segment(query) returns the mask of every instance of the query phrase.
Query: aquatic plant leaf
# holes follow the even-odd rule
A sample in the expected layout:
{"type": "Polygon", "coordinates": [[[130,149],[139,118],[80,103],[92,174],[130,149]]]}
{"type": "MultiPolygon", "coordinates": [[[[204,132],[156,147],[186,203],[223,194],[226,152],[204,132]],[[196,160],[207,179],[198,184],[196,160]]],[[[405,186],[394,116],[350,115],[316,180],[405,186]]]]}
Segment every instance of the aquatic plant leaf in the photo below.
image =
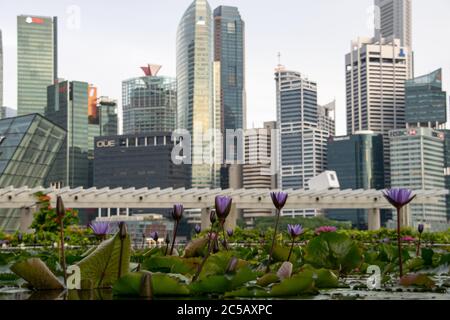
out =
{"type": "Polygon", "coordinates": [[[264,287],[266,287],[269,285],[280,281],[279,277],[276,274],[272,273],[268,273],[263,276],[257,279],[257,285],[264,287]]]}
{"type": "Polygon", "coordinates": [[[239,287],[250,281],[256,280],[257,278],[257,274],[247,266],[240,268],[232,278],[231,281],[231,289],[234,289],[239,287]]]}
{"type": "Polygon", "coordinates": [[[16,263],[11,267],[11,271],[29,283],[34,289],[39,290],[63,290],[64,286],[41,259],[35,258],[24,260],[16,263]]]}
{"type": "Polygon", "coordinates": [[[424,265],[427,266],[432,266],[433,264],[433,260],[434,252],[432,249],[426,248],[422,248],[421,251],[421,256],[424,262],[424,265]]]}
{"type": "Polygon", "coordinates": [[[82,283],[82,288],[85,289],[84,284],[90,282],[93,289],[94,288],[109,288],[119,279],[119,260],[120,262],[121,276],[126,275],[129,271],[131,244],[129,235],[127,234],[122,243],[119,231],[115,236],[103,242],[90,254],[77,264],[80,267],[82,283]]]}
{"type": "Polygon", "coordinates": [[[200,258],[192,258],[186,259],[178,257],[172,256],[159,256],[155,255],[145,259],[142,265],[142,269],[147,270],[153,272],[176,273],[183,274],[188,274],[193,275],[197,270],[198,265],[201,263],[200,258]]]}
{"type": "Polygon", "coordinates": [[[317,269],[319,270],[315,270],[317,277],[315,280],[315,286],[320,289],[336,288],[339,287],[339,281],[337,276],[331,270],[325,269],[317,269]]]}
{"type": "Polygon", "coordinates": [[[142,297],[151,297],[153,290],[152,281],[150,272],[135,272],[133,273],[129,273],[116,281],[113,287],[113,294],[117,296],[142,297]]]}
{"type": "Polygon", "coordinates": [[[430,289],[436,286],[435,282],[429,277],[427,275],[423,274],[410,274],[403,276],[400,280],[400,284],[407,287],[412,286],[416,286],[425,288],[430,289]]]}
{"type": "Polygon", "coordinates": [[[314,285],[313,273],[309,271],[306,271],[295,275],[288,279],[283,280],[280,284],[274,285],[271,289],[269,295],[275,297],[285,297],[289,296],[292,297],[300,295],[316,293],[317,291],[314,285]]]}
{"type": "Polygon", "coordinates": [[[422,268],[424,265],[424,261],[422,258],[418,257],[417,258],[411,259],[405,262],[404,266],[405,268],[406,269],[410,271],[416,271],[422,269],[422,268]]]}
{"type": "Polygon", "coordinates": [[[187,245],[184,252],[184,257],[187,258],[198,257],[202,257],[206,254],[208,241],[208,238],[201,238],[190,241],[187,245]]]}
{"type": "Polygon", "coordinates": [[[227,298],[237,297],[240,298],[263,298],[268,297],[270,296],[268,292],[264,289],[256,286],[251,286],[253,287],[244,287],[233,291],[227,292],[223,295],[227,298]]]}
{"type": "Polygon", "coordinates": [[[167,296],[186,296],[190,294],[190,291],[186,283],[182,282],[179,278],[172,275],[160,273],[152,273],[153,293],[154,296],[166,297],[167,296]]]}
{"type": "Polygon", "coordinates": [[[357,244],[347,236],[343,234],[333,233],[323,233],[309,242],[306,248],[305,260],[317,268],[323,268],[337,270],[344,273],[348,273],[361,265],[363,261],[361,251],[357,244]]]}
{"type": "Polygon", "coordinates": [[[194,293],[200,295],[200,294],[219,293],[223,293],[231,289],[231,284],[230,280],[223,275],[212,275],[190,284],[190,290],[194,293]]]}

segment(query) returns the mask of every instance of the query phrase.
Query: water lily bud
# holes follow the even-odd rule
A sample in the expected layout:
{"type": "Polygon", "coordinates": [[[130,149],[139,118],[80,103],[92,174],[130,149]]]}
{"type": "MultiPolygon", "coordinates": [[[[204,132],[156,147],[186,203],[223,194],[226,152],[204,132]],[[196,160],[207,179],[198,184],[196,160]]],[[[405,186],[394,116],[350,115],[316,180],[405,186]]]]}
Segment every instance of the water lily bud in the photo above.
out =
{"type": "Polygon", "coordinates": [[[66,211],[63,202],[62,198],[59,196],[58,195],[57,200],[56,213],[58,217],[59,221],[60,221],[64,218],[66,211]]]}
{"type": "MultiPolygon", "coordinates": [[[[155,231],[155,232],[152,233],[151,236],[152,239],[157,242],[159,238],[158,234],[159,233],[155,231]]],[[[145,238],[145,235],[144,236],[145,238]]]]}
{"type": "Polygon", "coordinates": [[[195,233],[198,234],[201,232],[201,226],[200,225],[196,225],[194,228],[195,233]]]}
{"type": "Polygon", "coordinates": [[[125,223],[124,222],[120,222],[119,225],[119,234],[120,238],[122,241],[126,239],[127,235],[127,227],[125,223]]]}
{"type": "Polygon", "coordinates": [[[171,241],[168,232],[166,235],[165,242],[167,245],[170,244],[170,240],[171,241]]]}
{"type": "Polygon", "coordinates": [[[180,221],[183,215],[184,209],[183,205],[179,204],[177,204],[173,206],[172,216],[175,221],[180,221]]]}
{"type": "Polygon", "coordinates": [[[238,264],[238,259],[236,257],[232,257],[227,267],[227,273],[231,273],[235,272],[238,264]]]}
{"type": "Polygon", "coordinates": [[[421,235],[424,231],[424,225],[423,224],[419,224],[418,229],[418,231],[421,235]]]}
{"type": "Polygon", "coordinates": [[[214,242],[213,247],[213,252],[214,254],[219,252],[220,248],[219,250],[219,245],[217,237],[213,242],[214,242]]]}
{"type": "Polygon", "coordinates": [[[231,229],[228,229],[227,231],[227,235],[230,237],[232,237],[234,233],[235,232],[231,229]]]}
{"type": "Polygon", "coordinates": [[[214,224],[216,222],[217,218],[215,210],[211,210],[210,216],[210,220],[211,224],[214,224]]]}

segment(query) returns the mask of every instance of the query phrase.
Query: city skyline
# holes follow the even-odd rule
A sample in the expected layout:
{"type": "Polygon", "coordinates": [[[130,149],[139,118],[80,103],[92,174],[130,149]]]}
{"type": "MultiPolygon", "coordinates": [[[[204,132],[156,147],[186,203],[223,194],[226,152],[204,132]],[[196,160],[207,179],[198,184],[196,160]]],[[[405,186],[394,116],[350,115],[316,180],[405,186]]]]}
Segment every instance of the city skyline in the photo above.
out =
{"type": "MultiPolygon", "coordinates": [[[[94,4],[82,0],[74,2],[64,1],[57,4],[42,0],[38,9],[32,1],[18,1],[0,13],[0,27],[3,31],[5,74],[5,105],[16,107],[16,59],[17,35],[16,16],[22,14],[59,17],[59,77],[94,83],[99,89],[100,95],[107,95],[121,101],[121,81],[134,75],[137,67],[148,62],[162,64],[164,75],[175,76],[175,34],[179,19],[191,0],[177,0],[177,5],[173,6],[174,1],[163,3],[132,1],[126,4],[108,4],[108,12],[102,12],[102,25],[95,19],[106,2],[100,1],[94,4]],[[143,25],[140,19],[145,16],[147,6],[159,13],[143,25]],[[81,10],[78,29],[76,15],[77,9],[81,10]],[[135,18],[124,16],[123,12],[132,12],[135,18]]],[[[329,102],[337,97],[337,134],[345,134],[345,93],[344,56],[351,40],[359,36],[373,36],[373,26],[370,27],[372,0],[353,2],[351,11],[334,1],[322,0],[308,5],[308,10],[285,10],[283,16],[274,16],[270,8],[258,5],[258,10],[252,10],[253,2],[231,1],[209,1],[212,8],[222,5],[237,6],[247,26],[246,43],[248,127],[261,126],[263,121],[276,119],[276,103],[273,70],[277,63],[277,52],[281,52],[281,63],[291,70],[298,70],[318,83],[318,104],[329,102]],[[322,13],[321,19],[313,18],[322,13]],[[333,33],[327,32],[332,27],[333,33]],[[305,41],[294,41],[300,38],[305,41]]],[[[434,0],[432,6],[421,0],[415,0],[413,4],[413,39],[415,55],[415,76],[426,74],[442,66],[444,75],[444,90],[450,87],[446,70],[450,70],[450,62],[444,50],[438,50],[434,43],[445,35],[445,30],[450,29],[450,22],[445,21],[445,14],[450,8],[450,2],[443,0],[434,0]],[[430,11],[435,16],[431,22],[426,19],[430,11]]],[[[281,7],[297,9],[302,3],[285,0],[277,3],[281,7]]]]}

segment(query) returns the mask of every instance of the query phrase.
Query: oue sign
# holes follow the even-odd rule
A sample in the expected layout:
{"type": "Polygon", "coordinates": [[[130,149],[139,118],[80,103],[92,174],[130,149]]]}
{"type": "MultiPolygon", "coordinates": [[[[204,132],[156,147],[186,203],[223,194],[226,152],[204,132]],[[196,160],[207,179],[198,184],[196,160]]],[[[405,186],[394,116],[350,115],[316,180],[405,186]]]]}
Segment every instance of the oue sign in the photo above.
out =
{"type": "Polygon", "coordinates": [[[101,141],[97,141],[96,145],[98,148],[102,148],[115,147],[116,143],[115,144],[115,140],[99,140],[101,141]]]}

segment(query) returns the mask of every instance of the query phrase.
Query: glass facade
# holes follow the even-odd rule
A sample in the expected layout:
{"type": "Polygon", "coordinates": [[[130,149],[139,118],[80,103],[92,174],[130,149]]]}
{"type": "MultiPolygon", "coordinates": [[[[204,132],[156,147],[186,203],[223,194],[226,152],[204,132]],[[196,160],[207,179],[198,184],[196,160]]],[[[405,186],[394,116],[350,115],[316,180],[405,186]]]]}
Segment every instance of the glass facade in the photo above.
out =
{"type": "Polygon", "coordinates": [[[213,25],[211,8],[206,0],[195,0],[185,12],[179,24],[177,32],[177,88],[178,92],[177,101],[177,128],[189,131],[191,135],[192,156],[191,177],[193,187],[206,188],[219,186],[220,174],[211,163],[214,158],[214,138],[203,139],[207,133],[215,128],[213,93],[213,25]]]}
{"type": "MultiPolygon", "coordinates": [[[[383,140],[382,135],[371,133],[358,133],[354,135],[330,138],[328,142],[328,169],[336,172],[340,184],[341,190],[350,189],[356,190],[361,189],[372,189],[381,190],[384,186],[384,173],[383,140]]],[[[351,221],[353,225],[359,229],[367,229],[367,210],[329,210],[326,215],[331,219],[347,221],[351,221]]]]}
{"type": "Polygon", "coordinates": [[[39,17],[22,15],[17,17],[17,25],[18,29],[17,40],[17,95],[18,116],[32,113],[39,113],[44,115],[47,102],[47,87],[53,84],[57,78],[57,18],[45,17],[39,17]]]}
{"type": "Polygon", "coordinates": [[[434,127],[447,122],[447,103],[446,92],[442,90],[442,69],[439,69],[429,74],[410,80],[406,81],[405,89],[406,93],[406,123],[417,125],[430,123],[434,127]]]}
{"type": "MultiPolygon", "coordinates": [[[[445,133],[429,128],[410,128],[412,129],[396,130],[390,132],[391,154],[391,170],[392,187],[399,188],[407,188],[413,190],[441,190],[445,189],[445,177],[443,173],[445,169],[445,158],[444,153],[445,133]]],[[[410,204],[411,210],[412,223],[416,226],[420,223],[425,224],[430,230],[437,231],[448,230],[446,202],[445,196],[443,196],[434,204],[410,204]]]]}
{"type": "Polygon", "coordinates": [[[109,136],[118,134],[118,124],[117,105],[117,101],[106,97],[100,97],[98,101],[97,109],[99,114],[99,118],[100,132],[99,136],[109,136]]]}
{"type": "Polygon", "coordinates": [[[88,94],[89,84],[85,82],[72,81],[74,82],[65,81],[48,87],[48,106],[46,112],[48,118],[67,130],[67,138],[49,174],[47,181],[48,185],[55,183],[61,184],[62,186],[79,187],[89,187],[91,183],[89,181],[89,150],[93,150],[93,137],[90,135],[99,133],[98,125],[88,125],[88,94]]]}
{"type": "MultiPolygon", "coordinates": [[[[12,186],[17,188],[25,186],[32,188],[44,185],[44,180],[62,145],[66,134],[65,130],[51,122],[39,114],[32,114],[24,116],[0,120],[0,188],[12,186]]],[[[0,210],[0,230],[17,230],[19,224],[20,216],[17,210],[0,210]]]]}
{"type": "Polygon", "coordinates": [[[176,123],[177,87],[176,80],[170,77],[150,76],[145,76],[127,80],[122,82],[123,130],[123,134],[131,134],[158,131],[175,131],[176,123]]]}
{"type": "Polygon", "coordinates": [[[245,24],[240,15],[237,7],[221,6],[214,10],[214,61],[220,61],[221,79],[221,109],[223,116],[223,129],[245,129],[246,125],[245,112],[245,57],[244,53],[245,35],[245,24]]]}

